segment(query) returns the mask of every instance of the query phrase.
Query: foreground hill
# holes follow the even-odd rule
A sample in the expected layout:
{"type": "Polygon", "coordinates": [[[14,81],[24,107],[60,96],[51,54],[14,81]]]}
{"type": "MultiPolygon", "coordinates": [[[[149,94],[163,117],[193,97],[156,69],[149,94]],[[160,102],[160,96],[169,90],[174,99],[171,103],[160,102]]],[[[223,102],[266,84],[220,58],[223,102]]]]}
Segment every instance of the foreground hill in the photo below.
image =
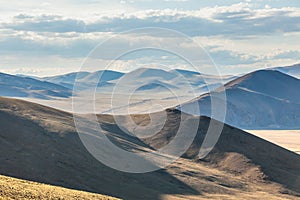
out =
{"type": "Polygon", "coordinates": [[[60,85],[54,84],[49,82],[41,81],[31,78],[27,77],[23,77],[0,73],[0,95],[2,96],[13,97],[26,97],[42,99],[63,98],[71,97],[72,91],[67,88],[60,85]]]}
{"type": "MultiPolygon", "coordinates": [[[[223,92],[225,88],[227,105],[226,118],[226,123],[238,127],[245,129],[300,129],[300,92],[300,80],[275,70],[261,70],[246,75],[229,82],[230,83],[225,84],[224,89],[216,90],[216,94],[223,92]]],[[[211,116],[210,103],[210,95],[202,95],[201,97],[183,106],[181,109],[186,112],[200,115],[211,116]],[[201,109],[201,113],[192,110],[194,103],[199,103],[201,109]]]]}
{"type": "Polygon", "coordinates": [[[116,198],[111,197],[103,195],[73,190],[67,189],[60,187],[54,186],[18,179],[0,175],[0,199],[34,199],[38,200],[45,199],[64,199],[87,200],[95,199],[102,200],[116,200],[116,198]]]}
{"type": "MultiPolygon", "coordinates": [[[[252,199],[264,198],[273,199],[297,199],[296,195],[300,193],[300,156],[296,154],[233,127],[225,126],[219,141],[211,153],[204,160],[198,160],[196,156],[198,152],[207,128],[210,118],[202,117],[197,136],[193,144],[184,157],[179,159],[166,169],[144,174],[130,174],[117,171],[103,165],[96,160],[86,151],[74,129],[73,119],[71,114],[35,104],[13,99],[0,98],[0,174],[80,190],[88,191],[126,199],[237,199],[245,198],[252,199]]],[[[168,143],[174,136],[180,120],[180,112],[176,110],[166,110],[168,119],[163,129],[153,137],[142,140],[137,139],[122,132],[114,122],[112,116],[106,115],[99,116],[99,120],[108,137],[121,147],[138,151],[149,151],[168,143]]],[[[146,115],[134,115],[134,120],[139,124],[147,123],[150,118],[146,115]]],[[[195,120],[194,116],[186,116],[186,120],[195,120]]]]}

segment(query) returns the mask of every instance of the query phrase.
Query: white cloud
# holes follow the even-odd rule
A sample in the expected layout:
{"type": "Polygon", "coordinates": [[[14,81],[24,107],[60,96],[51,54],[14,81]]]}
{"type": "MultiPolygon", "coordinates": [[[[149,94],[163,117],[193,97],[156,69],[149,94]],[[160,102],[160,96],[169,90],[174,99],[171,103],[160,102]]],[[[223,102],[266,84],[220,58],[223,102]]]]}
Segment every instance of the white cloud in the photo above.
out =
{"type": "MultiPolygon", "coordinates": [[[[121,32],[134,28],[147,27],[158,27],[174,29],[190,36],[207,48],[217,64],[224,68],[236,65],[240,69],[247,69],[251,66],[265,66],[264,63],[276,65],[285,61],[289,63],[295,62],[300,59],[299,54],[300,44],[295,41],[300,41],[300,7],[288,7],[274,8],[268,4],[264,7],[258,7],[251,0],[230,5],[207,7],[191,10],[169,9],[151,9],[128,12],[125,8],[113,14],[109,12],[96,12],[96,8],[88,15],[76,15],[76,16],[43,10],[32,12],[26,12],[26,9],[13,17],[1,19],[0,30],[0,52],[3,57],[14,55],[11,59],[4,59],[0,61],[0,65],[6,66],[6,69],[19,65],[24,73],[26,66],[31,66],[28,72],[40,74],[47,73],[43,70],[35,71],[33,67],[37,67],[37,62],[46,69],[50,69],[51,64],[56,74],[59,66],[70,66],[63,69],[71,70],[74,65],[78,66],[78,61],[83,58],[99,43],[121,32]],[[37,57],[42,60],[36,62],[37,57]],[[55,13],[57,14],[44,14],[46,13],[55,13]],[[20,58],[25,59],[20,62],[20,58]]],[[[110,52],[117,48],[125,48],[129,46],[138,46],[142,43],[149,46],[157,41],[163,44],[175,45],[194,56],[196,48],[183,43],[178,44],[175,38],[169,35],[145,36],[125,35],[122,38],[106,48],[108,50],[100,54],[101,64],[112,60],[110,52]]],[[[133,63],[133,58],[120,60],[116,69],[128,69],[133,63]]],[[[39,6],[53,9],[55,1],[49,1],[39,6]]],[[[97,2],[90,0],[87,4],[93,6],[97,2]]],[[[126,1],[126,5],[136,3],[131,1],[126,1]]],[[[79,0],[77,6],[85,2],[79,0]]],[[[141,56],[134,58],[138,61],[141,56]]],[[[119,0],[113,3],[120,4],[119,0]]],[[[17,3],[22,6],[22,2],[17,3]]]]}
{"type": "Polygon", "coordinates": [[[250,3],[243,2],[227,6],[219,6],[203,8],[198,10],[180,10],[174,9],[152,10],[148,10],[110,15],[95,15],[93,21],[82,18],[71,18],[55,15],[40,15],[32,16],[24,14],[17,15],[9,21],[2,23],[2,27],[9,29],[40,32],[78,32],[82,33],[93,32],[121,32],[133,28],[150,27],[159,27],[175,29],[183,32],[191,36],[210,35],[224,35],[237,36],[250,35],[271,34],[276,31],[284,33],[291,32],[300,31],[300,8],[290,7],[257,9],[250,3]]]}

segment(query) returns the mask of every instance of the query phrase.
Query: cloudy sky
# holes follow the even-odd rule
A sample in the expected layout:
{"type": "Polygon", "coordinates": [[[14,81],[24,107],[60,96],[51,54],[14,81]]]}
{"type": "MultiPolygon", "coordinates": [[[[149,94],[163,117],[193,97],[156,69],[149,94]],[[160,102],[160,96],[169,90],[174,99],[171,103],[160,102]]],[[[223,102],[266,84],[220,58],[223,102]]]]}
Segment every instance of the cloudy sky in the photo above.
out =
{"type": "MultiPolygon", "coordinates": [[[[0,71],[15,74],[25,74],[42,76],[58,74],[79,70],[82,63],[89,53],[93,49],[100,43],[122,32],[137,28],[156,27],[171,29],[181,32],[195,41],[207,51],[221,72],[225,74],[232,74],[248,72],[256,69],[277,66],[284,66],[300,62],[300,0],[247,0],[243,1],[233,0],[217,0],[213,1],[185,0],[112,0],[108,1],[100,0],[51,0],[47,1],[29,0],[11,0],[1,3],[0,30],[0,71]]],[[[157,35],[153,38],[142,39],[137,35],[124,34],[119,42],[115,41],[104,51],[98,54],[97,61],[98,65],[104,66],[112,60],[107,54],[115,49],[128,44],[161,41],[175,42],[176,38],[166,35],[157,35]]],[[[113,69],[123,71],[130,70],[138,62],[145,64],[172,56],[148,52],[125,57],[117,61],[113,69]]],[[[175,59],[167,61],[168,67],[179,68],[185,68],[184,64],[175,59]]],[[[181,45],[182,51],[193,53],[194,49],[187,46],[181,45]]]]}

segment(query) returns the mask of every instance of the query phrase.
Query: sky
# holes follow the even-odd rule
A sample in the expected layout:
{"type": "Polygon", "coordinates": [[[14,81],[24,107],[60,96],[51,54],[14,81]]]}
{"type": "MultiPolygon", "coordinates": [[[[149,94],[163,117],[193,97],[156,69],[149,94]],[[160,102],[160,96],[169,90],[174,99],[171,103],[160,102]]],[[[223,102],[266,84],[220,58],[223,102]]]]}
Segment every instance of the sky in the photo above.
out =
{"type": "MultiPolygon", "coordinates": [[[[292,65],[300,62],[300,0],[294,0],[225,0],[215,0],[210,1],[198,0],[114,0],[107,1],[101,0],[52,0],[47,1],[29,0],[20,1],[16,0],[1,2],[0,29],[0,71],[5,73],[41,76],[48,76],[78,71],[92,50],[100,44],[119,34],[136,28],[157,27],[177,31],[190,38],[205,50],[209,55],[222,74],[239,74],[263,68],[292,65]]],[[[165,44],[177,44],[183,53],[192,54],[197,50],[188,45],[180,44],[177,38],[167,34],[142,36],[134,34],[123,34],[112,42],[94,58],[95,62],[94,70],[102,68],[114,60],[109,54],[116,49],[121,48],[125,49],[134,46],[141,46],[159,41],[165,44]]],[[[180,68],[184,69],[188,67],[180,58],[160,52],[143,51],[139,53],[133,53],[117,60],[111,69],[121,71],[129,71],[140,65],[156,67],[153,63],[165,65],[171,68],[180,68]]]]}

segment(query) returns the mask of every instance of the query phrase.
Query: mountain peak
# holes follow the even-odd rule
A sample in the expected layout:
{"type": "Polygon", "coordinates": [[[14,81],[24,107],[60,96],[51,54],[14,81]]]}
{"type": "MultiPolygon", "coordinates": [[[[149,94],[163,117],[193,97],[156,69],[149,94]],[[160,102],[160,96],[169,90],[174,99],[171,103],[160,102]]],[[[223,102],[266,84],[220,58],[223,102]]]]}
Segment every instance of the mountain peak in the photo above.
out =
{"type": "Polygon", "coordinates": [[[156,77],[161,78],[167,80],[168,80],[172,79],[176,77],[176,74],[174,74],[171,72],[166,71],[162,69],[150,68],[141,68],[134,70],[128,73],[127,76],[132,76],[142,78],[156,77]]]}
{"type": "Polygon", "coordinates": [[[175,69],[170,71],[174,71],[175,73],[179,73],[185,76],[202,75],[201,74],[200,72],[199,72],[187,70],[181,69],[175,69]]]}
{"type": "Polygon", "coordinates": [[[280,85],[286,81],[289,82],[295,82],[299,85],[298,79],[283,73],[276,70],[258,70],[245,75],[230,82],[224,85],[226,89],[240,87],[247,87],[245,88],[251,87],[252,89],[257,88],[262,88],[266,86],[270,86],[274,84],[276,84],[274,85],[281,84],[280,85]],[[275,81],[276,78],[276,83],[275,81]]]}

